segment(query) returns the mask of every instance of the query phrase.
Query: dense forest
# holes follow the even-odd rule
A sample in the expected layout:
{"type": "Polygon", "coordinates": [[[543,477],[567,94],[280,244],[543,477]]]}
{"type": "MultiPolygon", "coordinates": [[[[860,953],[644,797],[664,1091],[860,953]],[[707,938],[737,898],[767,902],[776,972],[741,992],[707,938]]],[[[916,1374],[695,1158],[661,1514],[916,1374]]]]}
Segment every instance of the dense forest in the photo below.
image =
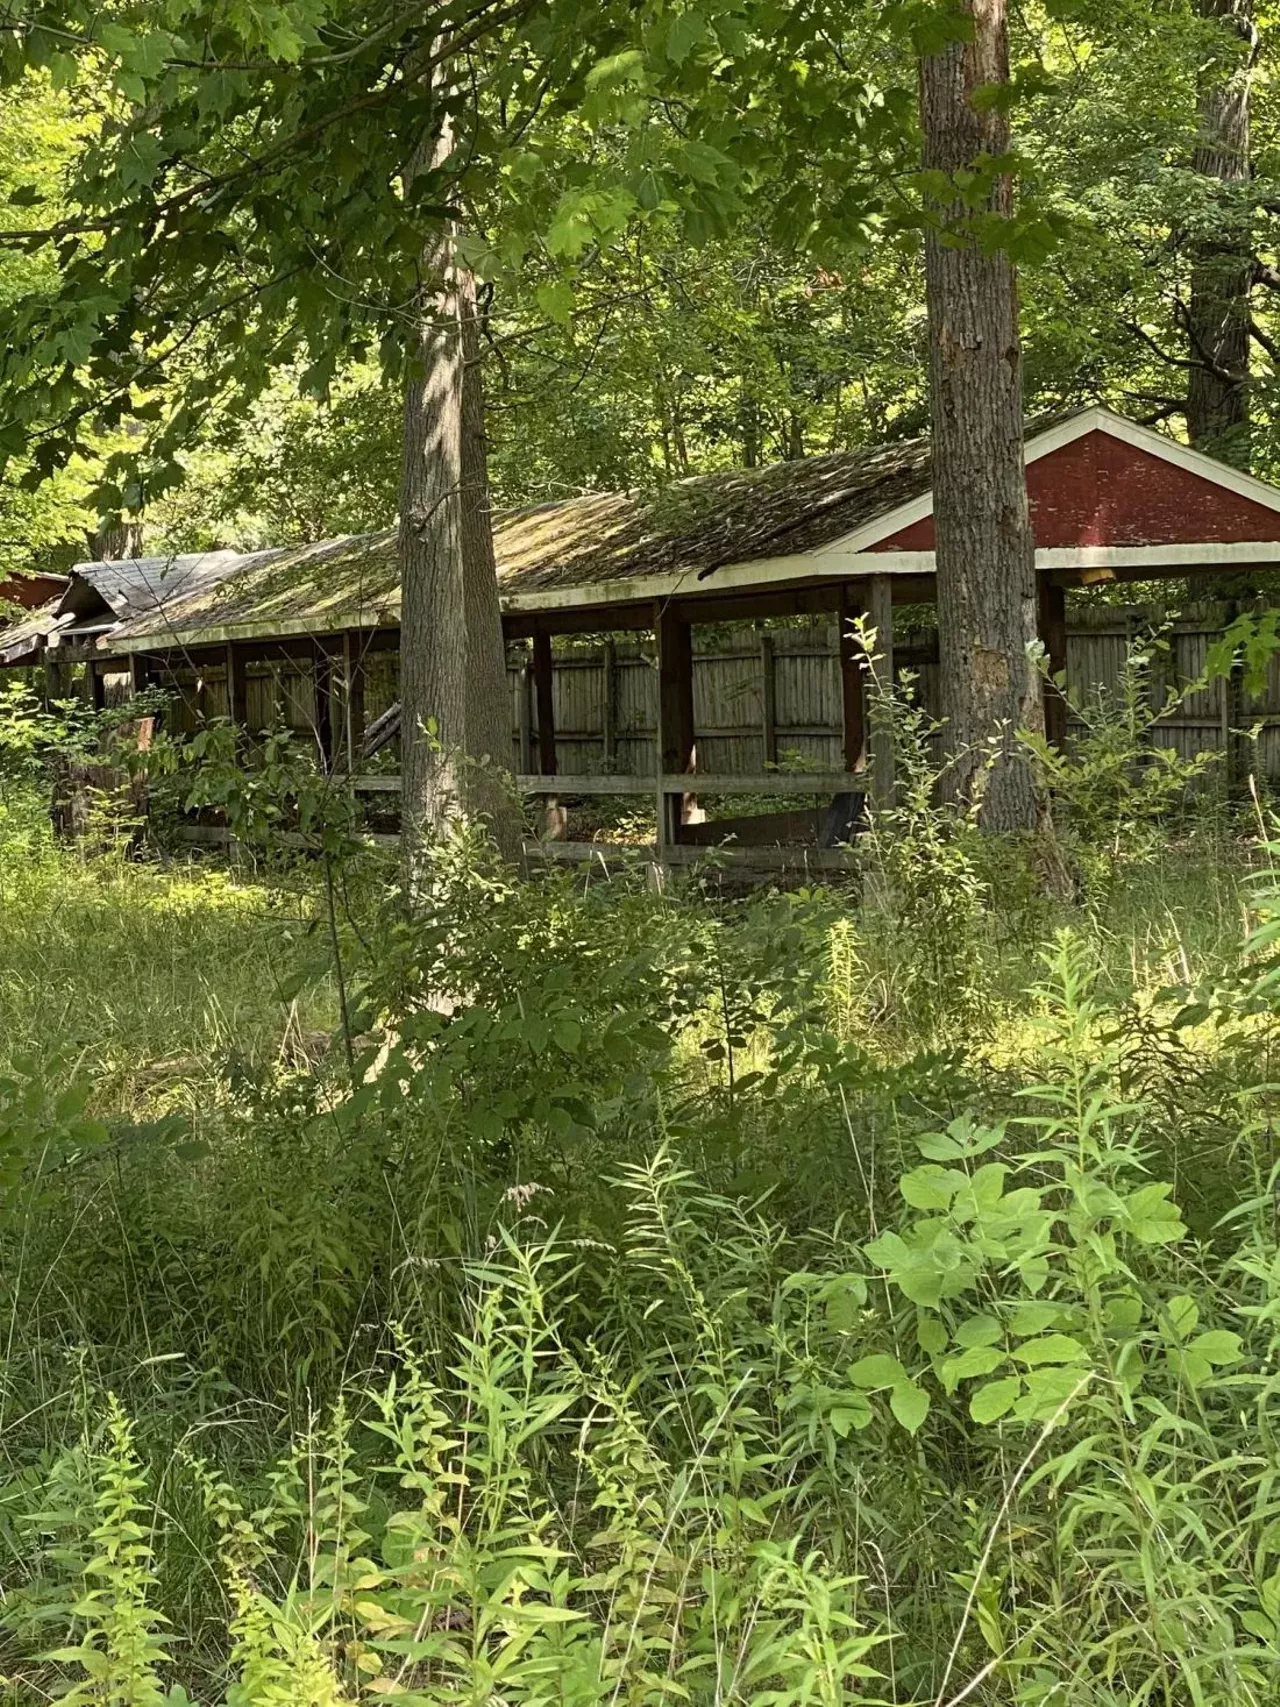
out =
{"type": "MultiPolygon", "coordinates": [[[[1280,826],[1276,807],[1280,552],[1246,533],[1247,573],[1173,554],[1094,574],[1096,541],[1045,565],[1024,450],[1090,404],[1158,433],[1166,469],[1279,511],[1280,163],[1279,17],[1264,0],[471,0],[0,0],[0,575],[11,604],[0,637],[0,1700],[15,1707],[676,1707],[1265,1707],[1279,1692],[1280,826]],[[936,531],[857,607],[767,584],[768,617],[725,596],[705,625],[760,670],[761,754],[697,798],[693,619],[659,596],[622,662],[654,704],[645,777],[628,774],[606,684],[598,775],[558,773],[553,709],[571,670],[614,681],[622,649],[604,617],[504,631],[494,517],[589,494],[629,494],[605,518],[781,501],[829,466],[891,471],[936,531]],[[352,657],[298,619],[253,679],[228,625],[175,677],[110,644],[129,623],[90,598],[131,563],[370,535],[381,537],[397,583],[396,702],[355,726],[352,657]],[[780,802],[814,845],[755,869],[734,840],[780,802]],[[777,711],[804,676],[838,700],[789,747],[777,711]],[[305,715],[268,698],[284,660],[310,683],[305,715]],[[556,859],[574,789],[582,854],[556,859]],[[843,754],[834,789],[813,749],[843,754]]],[[[318,556],[314,597],[336,596],[339,556],[318,556]]]]}

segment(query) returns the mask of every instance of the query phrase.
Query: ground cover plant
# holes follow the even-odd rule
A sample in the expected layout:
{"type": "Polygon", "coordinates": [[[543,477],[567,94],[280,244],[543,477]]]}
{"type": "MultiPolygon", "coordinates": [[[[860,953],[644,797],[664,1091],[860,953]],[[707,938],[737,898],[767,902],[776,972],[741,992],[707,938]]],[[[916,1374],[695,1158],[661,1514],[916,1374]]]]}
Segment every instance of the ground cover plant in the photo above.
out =
{"type": "MultiPolygon", "coordinates": [[[[56,846],[27,775],[6,783],[0,924],[0,1274],[3,1286],[0,1674],[13,1703],[574,1701],[1210,1703],[1274,1699],[1280,1595],[1271,1403],[1279,1274],[1272,1129],[1280,891],[1265,818],[1204,803],[1168,820],[1167,835],[1116,836],[1116,800],[1057,825],[1054,848],[1079,879],[1046,883],[1043,845],[992,843],[928,800],[903,730],[904,796],[892,843],[868,837],[858,884],[822,892],[731,894],[714,873],[655,895],[638,879],[517,881],[478,838],[438,856],[429,898],[411,923],[390,899],[377,854],[301,859],[264,839],[233,868],[110,842],[56,846]]],[[[215,750],[203,786],[227,785],[215,750]]]]}

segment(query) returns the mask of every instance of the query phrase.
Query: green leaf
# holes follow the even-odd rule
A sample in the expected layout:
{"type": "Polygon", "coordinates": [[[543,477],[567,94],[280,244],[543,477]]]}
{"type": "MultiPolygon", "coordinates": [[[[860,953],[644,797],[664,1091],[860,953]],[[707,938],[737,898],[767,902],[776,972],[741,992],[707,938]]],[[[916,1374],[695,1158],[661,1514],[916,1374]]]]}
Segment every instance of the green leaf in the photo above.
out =
{"type": "Polygon", "coordinates": [[[828,1420],[833,1431],[841,1438],[846,1438],[850,1432],[863,1429],[869,1425],[874,1415],[872,1407],[861,1394],[852,1393],[841,1396],[828,1413],[828,1420]]]}
{"type": "Polygon", "coordinates": [[[906,1202],[916,1208],[927,1210],[948,1210],[957,1191],[967,1182],[963,1173],[930,1164],[905,1173],[900,1179],[899,1189],[906,1202]]]}
{"type": "Polygon", "coordinates": [[[586,81],[588,88],[618,84],[639,84],[644,79],[644,55],[637,49],[626,49],[600,61],[589,71],[586,81]]]}
{"type": "Polygon", "coordinates": [[[1062,1307],[1050,1301],[1027,1301],[1017,1305],[1009,1320],[1009,1331],[1016,1337],[1027,1337],[1042,1333],[1057,1322],[1062,1315],[1062,1307]]]}
{"type": "Polygon", "coordinates": [[[1186,1349],[1213,1366],[1228,1366],[1242,1361],[1244,1355],[1241,1337],[1233,1332],[1222,1330],[1211,1330],[1198,1335],[1186,1349]]]}
{"type": "Polygon", "coordinates": [[[890,1410],[898,1422],[912,1435],[916,1434],[928,1415],[930,1404],[929,1394],[913,1382],[907,1381],[895,1387],[890,1396],[890,1410]]]}
{"type": "Polygon", "coordinates": [[[969,1403],[969,1413],[973,1421],[982,1424],[994,1422],[1008,1413],[1020,1396],[1022,1385],[1020,1377],[1014,1376],[986,1383],[972,1392],[969,1403]]]}
{"type": "Polygon", "coordinates": [[[953,1392],[961,1380],[990,1374],[1007,1360],[1003,1348],[991,1346],[975,1346],[965,1351],[958,1357],[949,1360],[942,1366],[941,1379],[948,1392],[953,1392]]]}
{"type": "Polygon", "coordinates": [[[1181,1295],[1171,1299],[1165,1307],[1170,1326],[1179,1339],[1184,1339],[1190,1334],[1194,1332],[1199,1320],[1199,1307],[1195,1300],[1188,1295],[1181,1295]]]}
{"type": "Polygon", "coordinates": [[[1177,1206],[1167,1201],[1173,1186],[1166,1182],[1157,1182],[1140,1188],[1129,1196],[1123,1204],[1128,1232],[1141,1243],[1154,1244],[1174,1242],[1182,1237],[1186,1231],[1177,1206]]]}
{"type": "Polygon", "coordinates": [[[551,1035],[557,1046],[565,1053],[571,1054],[576,1052],[580,1046],[582,1035],[582,1028],[578,1021],[566,1016],[556,1020],[552,1027],[551,1035]]]}
{"type": "Polygon", "coordinates": [[[917,1140],[917,1147],[926,1158],[937,1161],[959,1160],[980,1155],[998,1146],[1004,1139],[1004,1127],[986,1128],[976,1127],[969,1117],[961,1117],[950,1125],[945,1133],[926,1134],[917,1140]]]}
{"type": "Polygon", "coordinates": [[[535,299],[540,311],[555,324],[566,326],[572,321],[575,303],[575,294],[573,288],[567,281],[558,280],[540,285],[535,292],[535,299]]]}
{"type": "Polygon", "coordinates": [[[910,1378],[905,1369],[897,1359],[887,1354],[871,1354],[861,1359],[850,1367],[848,1374],[855,1386],[869,1390],[880,1390],[909,1382],[910,1378]]]}
{"type": "Polygon", "coordinates": [[[1003,1334],[1000,1322],[990,1315],[983,1314],[969,1319],[960,1326],[954,1336],[957,1344],[965,1348],[991,1346],[1002,1340],[1003,1334]]]}
{"type": "Polygon", "coordinates": [[[1014,1351],[1013,1356],[1019,1361],[1029,1366],[1052,1364],[1071,1364],[1083,1360],[1087,1355],[1085,1347],[1077,1340],[1071,1336],[1059,1333],[1028,1341],[1014,1351]]]}
{"type": "Polygon", "coordinates": [[[941,1355],[947,1349],[949,1338],[946,1328],[935,1316],[920,1315],[917,1325],[917,1341],[921,1349],[931,1356],[941,1355]]]}
{"type": "Polygon", "coordinates": [[[673,18],[667,32],[665,48],[667,58],[674,64],[682,65],[693,50],[708,39],[707,24],[699,12],[687,8],[673,18]]]}

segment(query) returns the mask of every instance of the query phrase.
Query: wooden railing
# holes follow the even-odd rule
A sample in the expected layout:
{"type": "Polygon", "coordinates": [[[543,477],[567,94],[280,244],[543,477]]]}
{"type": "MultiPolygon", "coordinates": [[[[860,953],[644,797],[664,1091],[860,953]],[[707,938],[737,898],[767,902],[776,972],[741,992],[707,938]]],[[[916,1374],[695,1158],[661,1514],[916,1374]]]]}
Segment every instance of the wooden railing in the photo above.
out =
{"type": "MultiPolygon", "coordinates": [[[[574,798],[624,798],[653,800],[656,809],[657,837],[653,843],[585,842],[551,838],[526,841],[526,857],[559,863],[637,859],[676,866],[712,857],[725,862],[763,870],[804,869],[827,871],[848,869],[851,862],[847,846],[776,845],[772,846],[735,846],[731,831],[723,844],[703,835],[696,846],[679,838],[677,802],[689,796],[752,796],[791,801],[808,797],[861,797],[869,790],[866,773],[773,771],[756,773],[680,773],[657,776],[615,775],[520,774],[515,780],[520,793],[556,802],[574,798]]],[[[399,794],[400,776],[370,774],[353,778],[352,787],[363,794],[399,794]]]]}

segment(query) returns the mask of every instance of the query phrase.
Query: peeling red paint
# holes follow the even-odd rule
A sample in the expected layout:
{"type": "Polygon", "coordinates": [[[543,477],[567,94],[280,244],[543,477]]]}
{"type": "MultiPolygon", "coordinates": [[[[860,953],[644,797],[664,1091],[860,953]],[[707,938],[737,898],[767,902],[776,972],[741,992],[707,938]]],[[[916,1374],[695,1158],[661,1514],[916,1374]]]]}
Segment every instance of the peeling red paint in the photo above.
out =
{"type": "MultiPolygon", "coordinates": [[[[1045,549],[1097,546],[1133,546],[1274,541],[1280,534],[1280,513],[1105,432],[1096,429],[1028,466],[1028,493],[1037,547],[1045,549]]],[[[867,548],[876,551],[932,551],[935,546],[933,519],[928,517],[867,548]]]]}

